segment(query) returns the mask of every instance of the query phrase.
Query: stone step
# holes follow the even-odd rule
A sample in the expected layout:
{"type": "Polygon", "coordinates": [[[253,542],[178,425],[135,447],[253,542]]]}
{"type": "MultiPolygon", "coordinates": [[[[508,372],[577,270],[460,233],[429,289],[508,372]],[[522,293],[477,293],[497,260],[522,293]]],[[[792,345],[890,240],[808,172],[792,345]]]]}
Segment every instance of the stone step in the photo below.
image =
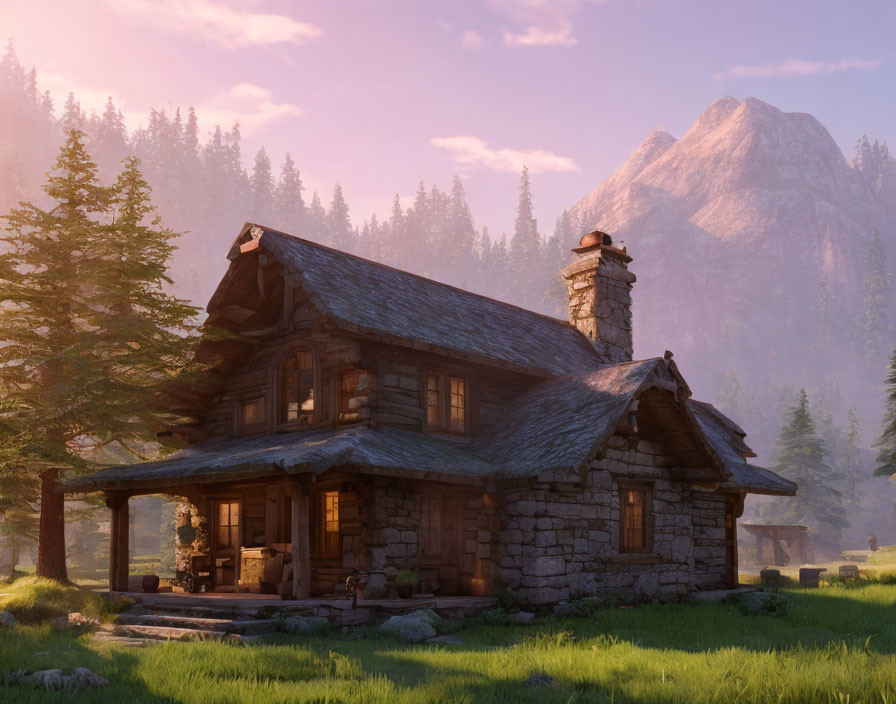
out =
{"type": "Polygon", "coordinates": [[[213,631],[191,628],[184,628],[141,625],[122,625],[114,626],[113,635],[140,639],[189,641],[208,640],[218,640],[231,639],[230,635],[221,631],[213,631]]]}
{"type": "Polygon", "coordinates": [[[249,619],[241,620],[210,618],[204,618],[174,614],[146,613],[136,613],[126,612],[115,618],[118,625],[155,626],[166,628],[180,628],[232,634],[255,635],[276,632],[280,627],[280,621],[276,619],[249,619]]]}
{"type": "Polygon", "coordinates": [[[131,609],[128,613],[160,613],[204,619],[217,619],[242,620],[255,619],[265,607],[249,608],[242,607],[240,608],[224,606],[211,606],[184,605],[175,603],[146,601],[131,609]]]}

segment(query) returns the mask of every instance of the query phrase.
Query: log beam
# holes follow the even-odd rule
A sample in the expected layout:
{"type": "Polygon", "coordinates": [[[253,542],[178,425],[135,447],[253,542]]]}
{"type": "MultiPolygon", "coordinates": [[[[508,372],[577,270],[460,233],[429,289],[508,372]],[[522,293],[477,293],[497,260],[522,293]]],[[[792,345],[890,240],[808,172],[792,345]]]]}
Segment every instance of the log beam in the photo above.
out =
{"type": "Polygon", "coordinates": [[[310,476],[306,474],[298,477],[293,481],[291,503],[291,532],[293,575],[293,594],[295,599],[306,599],[310,597],[311,570],[310,565],[310,532],[309,528],[310,514],[310,476]]]}
{"type": "Polygon", "coordinates": [[[111,510],[109,586],[110,591],[127,591],[129,568],[129,515],[128,494],[120,492],[107,492],[106,497],[106,504],[111,510]]]}

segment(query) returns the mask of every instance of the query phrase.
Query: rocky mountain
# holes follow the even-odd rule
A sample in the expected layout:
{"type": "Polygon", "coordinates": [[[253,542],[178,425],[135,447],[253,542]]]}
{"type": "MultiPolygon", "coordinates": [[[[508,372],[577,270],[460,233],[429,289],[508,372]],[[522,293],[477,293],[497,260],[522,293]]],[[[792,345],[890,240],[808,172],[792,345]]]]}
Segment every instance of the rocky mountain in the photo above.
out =
{"type": "Polygon", "coordinates": [[[715,400],[751,428],[751,438],[766,457],[777,432],[778,408],[791,388],[803,386],[836,418],[855,405],[865,420],[869,436],[877,430],[885,358],[895,343],[886,320],[882,343],[870,344],[866,306],[873,231],[878,231],[885,248],[893,252],[896,218],[889,192],[847,159],[821,123],[809,114],[784,112],[753,97],[739,101],[728,96],[713,103],[679,140],[657,128],[620,167],[570,210],[578,233],[598,227],[626,243],[638,278],[634,294],[635,352],[638,357],[653,356],[669,348],[702,397],[715,400]]]}

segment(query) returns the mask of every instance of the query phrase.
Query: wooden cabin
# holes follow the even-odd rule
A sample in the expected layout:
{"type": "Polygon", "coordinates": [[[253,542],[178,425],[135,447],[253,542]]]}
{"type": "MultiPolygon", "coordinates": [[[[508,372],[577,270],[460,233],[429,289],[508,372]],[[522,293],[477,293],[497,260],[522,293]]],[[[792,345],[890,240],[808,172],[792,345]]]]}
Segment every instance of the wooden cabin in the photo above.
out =
{"type": "Polygon", "coordinates": [[[419,574],[419,591],[444,595],[488,595],[506,589],[520,604],[543,605],[610,590],[627,598],[674,599],[696,590],[730,587],[737,584],[736,525],[746,492],[793,495],[796,485],[746,461],[752,455],[741,429],[709,404],[695,402],[671,355],[632,362],[630,256],[603,233],[586,234],[565,274],[569,290],[570,320],[555,319],[373,262],[248,222],[228,253],[230,266],[207,307],[209,326],[229,331],[229,337],[205,340],[197,354],[212,366],[201,382],[172,390],[163,401],[183,422],[164,431],[187,447],[160,461],[109,468],[68,481],[67,492],[104,492],[113,514],[110,588],[123,591],[127,582],[128,497],[166,493],[183,499],[177,527],[178,579],[193,589],[263,591],[296,598],[337,593],[349,575],[358,573],[369,599],[388,596],[395,574],[408,569],[419,574]]]}

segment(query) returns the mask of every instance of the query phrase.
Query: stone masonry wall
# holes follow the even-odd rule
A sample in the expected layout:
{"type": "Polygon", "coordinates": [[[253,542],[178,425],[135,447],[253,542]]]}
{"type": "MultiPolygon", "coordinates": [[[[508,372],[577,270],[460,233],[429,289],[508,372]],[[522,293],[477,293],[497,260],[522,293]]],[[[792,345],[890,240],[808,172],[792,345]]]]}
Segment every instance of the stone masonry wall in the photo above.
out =
{"type": "Polygon", "coordinates": [[[626,600],[651,599],[672,600],[699,589],[723,588],[725,573],[724,521],[725,505],[722,493],[698,489],[670,480],[668,469],[673,463],[660,446],[642,440],[631,450],[623,437],[611,437],[600,458],[592,461],[585,475],[585,487],[578,485],[579,476],[547,477],[509,482],[502,485],[501,529],[498,550],[499,578],[521,603],[535,606],[606,592],[616,592],[626,600]],[[652,481],[653,488],[654,541],[652,555],[619,553],[619,479],[652,481]]]}
{"type": "Polygon", "coordinates": [[[603,354],[607,362],[616,363],[631,361],[633,354],[632,321],[631,308],[632,303],[631,290],[635,277],[622,263],[604,256],[599,250],[588,254],[563,271],[567,281],[569,321],[588,337],[603,354]]]}

